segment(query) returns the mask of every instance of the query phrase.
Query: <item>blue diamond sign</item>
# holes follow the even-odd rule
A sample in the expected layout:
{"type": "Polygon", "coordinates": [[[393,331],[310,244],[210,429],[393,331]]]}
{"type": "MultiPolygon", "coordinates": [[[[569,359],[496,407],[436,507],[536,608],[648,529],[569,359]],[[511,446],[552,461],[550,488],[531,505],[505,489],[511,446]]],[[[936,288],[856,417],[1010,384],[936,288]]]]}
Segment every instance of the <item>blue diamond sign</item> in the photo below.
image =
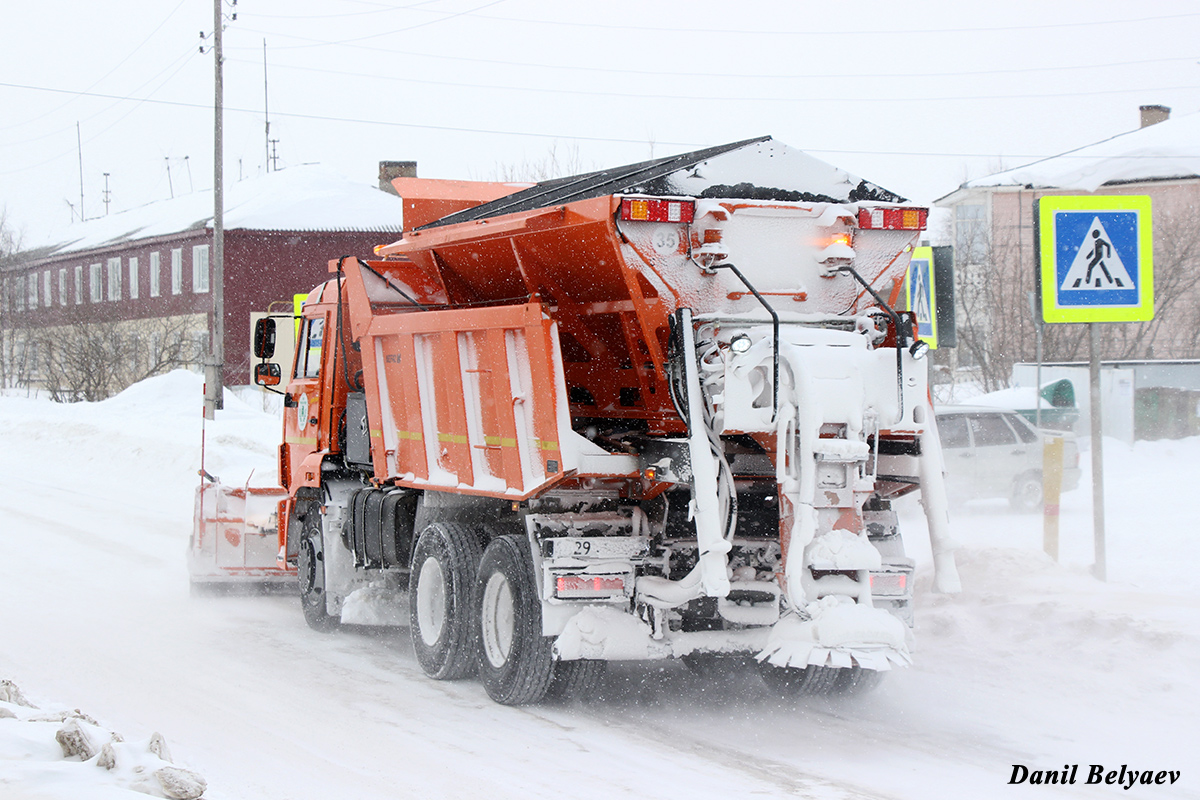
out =
{"type": "Polygon", "coordinates": [[[1154,316],[1151,202],[1149,196],[1045,196],[1038,200],[1038,220],[1041,294],[1044,320],[1049,323],[1147,321],[1154,316]]]}

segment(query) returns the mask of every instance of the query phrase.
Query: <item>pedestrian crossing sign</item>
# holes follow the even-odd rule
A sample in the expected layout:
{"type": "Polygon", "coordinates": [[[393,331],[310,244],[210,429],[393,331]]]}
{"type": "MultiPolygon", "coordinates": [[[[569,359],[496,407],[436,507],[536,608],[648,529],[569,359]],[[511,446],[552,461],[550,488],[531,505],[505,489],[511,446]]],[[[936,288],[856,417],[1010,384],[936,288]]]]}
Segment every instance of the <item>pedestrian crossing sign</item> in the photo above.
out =
{"type": "Polygon", "coordinates": [[[918,337],[932,349],[937,349],[936,288],[934,278],[934,260],[932,247],[918,247],[913,250],[904,284],[905,310],[913,312],[916,316],[918,337]]]}
{"type": "Polygon", "coordinates": [[[1045,196],[1038,200],[1038,223],[1041,295],[1044,320],[1049,323],[1149,321],[1154,315],[1151,203],[1149,196],[1045,196]]]}

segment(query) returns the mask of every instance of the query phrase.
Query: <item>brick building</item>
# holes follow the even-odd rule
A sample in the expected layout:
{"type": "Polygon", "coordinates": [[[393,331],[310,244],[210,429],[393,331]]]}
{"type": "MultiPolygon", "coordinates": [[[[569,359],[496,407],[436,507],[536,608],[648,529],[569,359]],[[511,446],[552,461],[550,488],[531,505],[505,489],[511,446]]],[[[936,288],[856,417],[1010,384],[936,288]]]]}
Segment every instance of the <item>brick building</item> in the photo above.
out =
{"type": "MultiPolygon", "coordinates": [[[[207,350],[212,308],[212,192],[198,192],[70,226],[40,245],[21,251],[4,266],[0,289],[0,324],[5,385],[59,386],[65,398],[104,396],[157,369],[197,364],[207,350]]],[[[225,192],[224,276],[226,385],[249,384],[251,313],[290,307],[293,294],[305,292],[328,277],[327,262],[342,255],[370,256],[374,246],[395,240],[402,229],[403,200],[366,183],[353,183],[318,166],[297,167],[231,185],[225,192]]]]}

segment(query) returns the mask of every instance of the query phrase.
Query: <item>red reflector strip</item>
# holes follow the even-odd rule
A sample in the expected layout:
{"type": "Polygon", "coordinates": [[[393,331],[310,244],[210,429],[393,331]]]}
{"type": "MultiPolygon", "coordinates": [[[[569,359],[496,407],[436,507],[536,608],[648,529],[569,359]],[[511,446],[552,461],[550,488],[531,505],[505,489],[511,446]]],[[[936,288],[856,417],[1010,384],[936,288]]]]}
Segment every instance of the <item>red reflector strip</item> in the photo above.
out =
{"type": "Polygon", "coordinates": [[[928,210],[923,208],[864,208],[859,210],[858,224],[861,229],[888,230],[924,230],[927,224],[928,210]]]}
{"type": "Polygon", "coordinates": [[[620,219],[628,221],[668,222],[692,223],[694,217],[694,203],[690,201],[663,199],[643,199],[623,198],[620,213],[620,219]]]}
{"type": "Polygon", "coordinates": [[[608,596],[624,594],[625,586],[625,578],[619,575],[591,576],[569,576],[558,576],[556,580],[556,593],[558,597],[571,598],[608,596]]]}

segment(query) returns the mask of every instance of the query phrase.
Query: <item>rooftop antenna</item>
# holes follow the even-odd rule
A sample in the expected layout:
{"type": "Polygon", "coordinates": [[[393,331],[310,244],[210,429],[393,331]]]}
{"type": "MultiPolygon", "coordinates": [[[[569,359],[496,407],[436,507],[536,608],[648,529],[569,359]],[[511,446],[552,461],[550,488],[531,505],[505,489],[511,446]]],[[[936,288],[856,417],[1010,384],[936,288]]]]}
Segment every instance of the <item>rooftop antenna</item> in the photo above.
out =
{"type": "Polygon", "coordinates": [[[103,201],[105,208],[105,215],[109,215],[109,210],[111,198],[111,192],[109,186],[109,181],[110,173],[106,172],[102,174],[105,180],[105,187],[103,191],[103,201]]]}
{"type": "Polygon", "coordinates": [[[194,192],[194,187],[192,181],[192,177],[190,169],[190,156],[184,155],[184,160],[189,180],[189,193],[194,192]]]}
{"type": "Polygon", "coordinates": [[[79,166],[80,196],[80,220],[84,222],[84,196],[83,173],[82,151],[80,127],[80,124],[77,120],[77,142],[79,166]]]}
{"type": "Polygon", "coordinates": [[[266,169],[267,173],[271,171],[271,146],[269,117],[268,94],[267,51],[267,45],[264,37],[263,44],[264,86],[264,107],[265,141],[266,169]]]}
{"type": "Polygon", "coordinates": [[[163,157],[165,158],[168,181],[171,199],[175,198],[174,197],[173,188],[173,184],[171,176],[170,163],[170,157],[163,157]]]}

